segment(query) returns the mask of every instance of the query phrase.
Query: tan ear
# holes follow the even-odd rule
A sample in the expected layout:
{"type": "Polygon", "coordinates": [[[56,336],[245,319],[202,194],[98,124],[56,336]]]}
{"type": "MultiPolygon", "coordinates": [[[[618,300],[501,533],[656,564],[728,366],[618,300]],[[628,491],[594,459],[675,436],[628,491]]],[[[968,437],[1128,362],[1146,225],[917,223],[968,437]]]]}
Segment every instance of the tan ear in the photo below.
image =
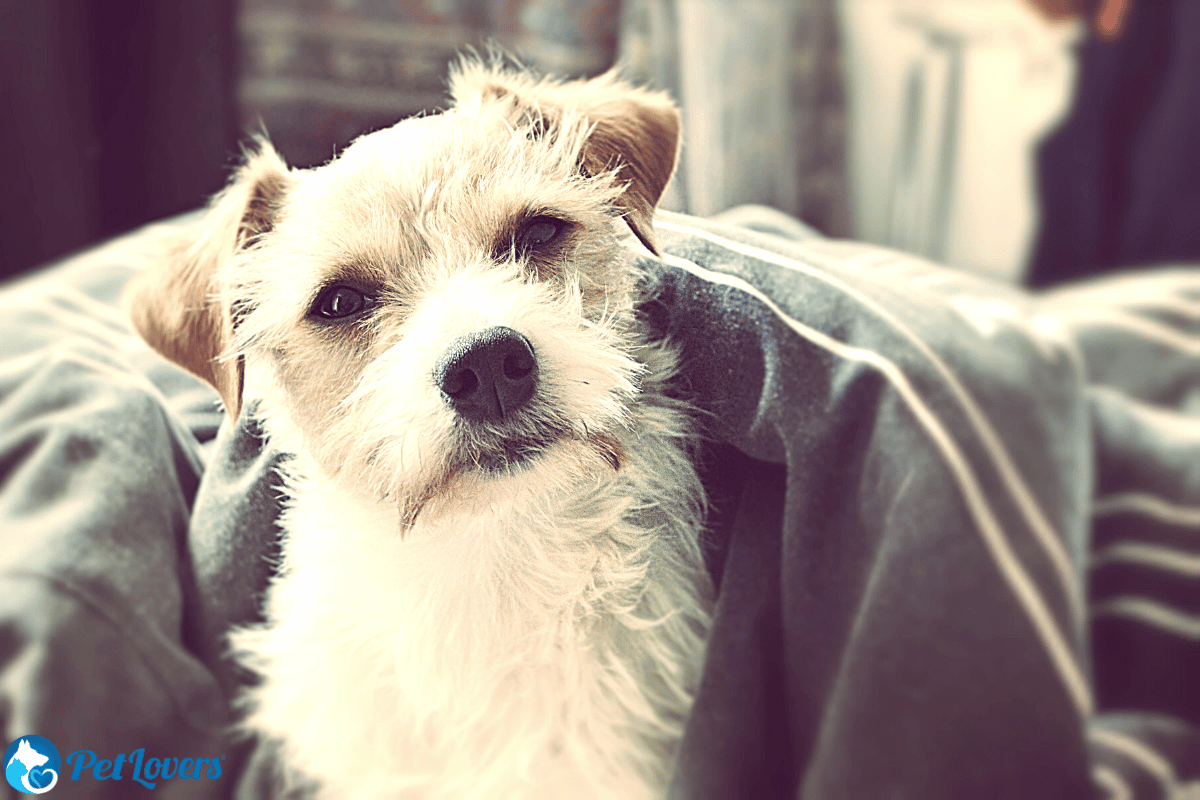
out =
{"type": "Polygon", "coordinates": [[[679,112],[666,96],[640,93],[635,96],[609,101],[588,111],[588,117],[595,126],[584,150],[581,166],[587,174],[597,174],[619,167],[621,177],[629,182],[619,202],[624,212],[624,218],[634,233],[650,251],[661,257],[654,235],[653,213],[675,168],[679,147],[681,122],[679,112]]]}
{"type": "Polygon", "coordinates": [[[674,170],[680,146],[681,117],[677,108],[666,94],[632,87],[618,79],[614,70],[591,80],[562,82],[538,81],[527,75],[466,60],[451,76],[451,93],[456,107],[497,101],[509,103],[514,124],[530,124],[534,134],[561,121],[569,110],[581,115],[593,126],[577,164],[586,175],[597,175],[614,169],[627,186],[617,202],[632,232],[654,253],[661,256],[654,239],[653,212],[674,170]]]}
{"type": "Polygon", "coordinates": [[[204,217],[186,229],[167,258],[136,277],[127,288],[124,301],[134,328],[154,350],[216,387],[228,414],[236,420],[241,408],[244,371],[242,356],[228,353],[233,331],[231,300],[222,283],[222,273],[232,257],[271,229],[280,199],[290,180],[288,169],[269,143],[262,141],[257,153],[250,154],[227,188],[214,199],[204,217]]]}

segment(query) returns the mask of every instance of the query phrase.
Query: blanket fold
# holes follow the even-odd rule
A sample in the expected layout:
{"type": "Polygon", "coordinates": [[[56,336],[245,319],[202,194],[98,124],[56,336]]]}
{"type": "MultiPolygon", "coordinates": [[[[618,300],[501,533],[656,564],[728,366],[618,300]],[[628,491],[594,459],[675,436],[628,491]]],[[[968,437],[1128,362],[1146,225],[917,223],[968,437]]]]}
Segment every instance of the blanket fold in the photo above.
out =
{"type": "MultiPolygon", "coordinates": [[[[719,591],[707,661],[671,788],[674,797],[1165,798],[1200,789],[1200,365],[1195,309],[1200,307],[1200,272],[1180,268],[1031,297],[880,248],[822,239],[794,225],[781,232],[769,214],[746,228],[661,212],[656,223],[663,261],[642,255],[655,328],[682,349],[681,383],[706,430],[700,470],[713,506],[703,545],[719,591]]],[[[224,419],[213,390],[146,350],[123,322],[116,299],[146,253],[138,235],[87,254],[0,293],[5,332],[0,341],[0,718],[8,739],[35,733],[54,742],[64,757],[84,749],[108,759],[143,748],[145,758],[218,758],[220,778],[159,780],[155,793],[165,797],[292,797],[305,793],[277,771],[271,749],[234,734],[236,691],[252,677],[234,665],[225,642],[230,628],[254,623],[277,557],[278,457],[259,434],[250,403],[235,425],[224,419]]],[[[56,790],[63,797],[128,797],[131,783],[71,775],[66,767],[56,790]]]]}

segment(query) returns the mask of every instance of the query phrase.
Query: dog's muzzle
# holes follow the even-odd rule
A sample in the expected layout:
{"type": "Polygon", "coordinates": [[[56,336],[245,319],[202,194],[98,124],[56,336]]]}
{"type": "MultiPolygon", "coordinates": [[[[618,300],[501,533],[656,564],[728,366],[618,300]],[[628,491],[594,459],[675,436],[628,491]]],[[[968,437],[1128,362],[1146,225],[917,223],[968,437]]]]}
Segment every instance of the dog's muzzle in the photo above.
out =
{"type": "Polygon", "coordinates": [[[536,390],[538,374],[537,360],[530,342],[519,332],[505,326],[494,326],[461,337],[453,341],[433,369],[433,382],[441,389],[448,404],[461,416],[472,421],[498,423],[503,422],[532,398],[536,390]]]}

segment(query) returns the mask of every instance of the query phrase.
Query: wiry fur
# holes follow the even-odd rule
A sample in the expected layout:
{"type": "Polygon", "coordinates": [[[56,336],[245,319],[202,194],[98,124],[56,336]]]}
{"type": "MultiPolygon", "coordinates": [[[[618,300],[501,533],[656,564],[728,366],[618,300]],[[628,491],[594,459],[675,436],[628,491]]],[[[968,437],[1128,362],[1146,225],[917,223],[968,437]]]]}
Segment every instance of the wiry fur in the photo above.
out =
{"type": "Polygon", "coordinates": [[[218,353],[215,336],[143,329],[179,315],[137,309],[180,300],[150,276],[134,290],[135,319],[151,343],[183,363],[245,364],[248,387],[272,443],[288,454],[282,564],[267,596],[264,625],[234,635],[236,654],[262,677],[245,699],[248,730],[279,741],[289,771],[332,797],[653,797],[664,792],[702,661],[710,589],[698,545],[705,499],[691,462],[692,432],[686,408],[667,396],[675,360],[668,345],[644,340],[633,311],[638,278],[620,241],[619,215],[653,248],[649,216],[674,163],[679,119],[665,97],[627,88],[611,77],[559,85],[467,61],[451,80],[455,106],[444,114],[410,120],[360,139],[329,165],[309,172],[288,171],[265,143],[203,225],[202,243],[233,217],[239,230],[219,256],[194,246],[182,271],[206,289],[199,307],[223,314],[200,328],[230,332],[218,353]],[[499,324],[523,333],[535,351],[539,375],[535,398],[504,424],[464,423],[431,379],[438,358],[455,338],[499,324]],[[331,283],[354,285],[377,299],[372,311],[354,322],[331,325],[310,318],[314,296],[331,283]],[[546,213],[569,222],[553,252],[524,256],[511,242],[521,220],[546,213]]]}

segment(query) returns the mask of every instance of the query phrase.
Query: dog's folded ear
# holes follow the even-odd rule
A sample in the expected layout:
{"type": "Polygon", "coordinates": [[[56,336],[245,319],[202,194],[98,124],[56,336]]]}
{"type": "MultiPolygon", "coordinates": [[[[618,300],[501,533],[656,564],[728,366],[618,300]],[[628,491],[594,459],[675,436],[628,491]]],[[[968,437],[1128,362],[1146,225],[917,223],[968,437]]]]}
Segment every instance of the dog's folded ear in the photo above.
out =
{"type": "Polygon", "coordinates": [[[621,177],[629,182],[618,202],[623,209],[626,222],[634,233],[650,251],[661,257],[654,235],[653,222],[654,210],[675,168],[679,148],[681,123],[679,112],[667,96],[629,89],[619,84],[614,84],[621,97],[603,102],[585,111],[594,127],[582,154],[581,167],[587,174],[597,174],[619,167],[621,177]]]}
{"type": "Polygon", "coordinates": [[[262,140],[222,193],[216,196],[204,216],[184,230],[178,240],[172,242],[169,255],[136,277],[126,290],[124,302],[135,330],[159,353],[216,387],[228,414],[235,420],[240,413],[244,375],[243,357],[230,351],[234,323],[225,273],[234,257],[271,229],[278,204],[291,179],[288,169],[269,143],[262,140]]]}
{"type": "Polygon", "coordinates": [[[615,169],[626,188],[616,202],[632,232],[653,252],[661,256],[654,239],[653,212],[676,166],[680,143],[681,119],[678,109],[666,94],[632,87],[618,79],[615,70],[589,80],[559,82],[548,80],[537,81],[526,74],[467,60],[451,76],[451,95],[457,107],[499,102],[508,103],[514,124],[530,124],[535,132],[556,126],[572,112],[587,120],[592,128],[576,165],[585,175],[598,175],[615,169]]]}

